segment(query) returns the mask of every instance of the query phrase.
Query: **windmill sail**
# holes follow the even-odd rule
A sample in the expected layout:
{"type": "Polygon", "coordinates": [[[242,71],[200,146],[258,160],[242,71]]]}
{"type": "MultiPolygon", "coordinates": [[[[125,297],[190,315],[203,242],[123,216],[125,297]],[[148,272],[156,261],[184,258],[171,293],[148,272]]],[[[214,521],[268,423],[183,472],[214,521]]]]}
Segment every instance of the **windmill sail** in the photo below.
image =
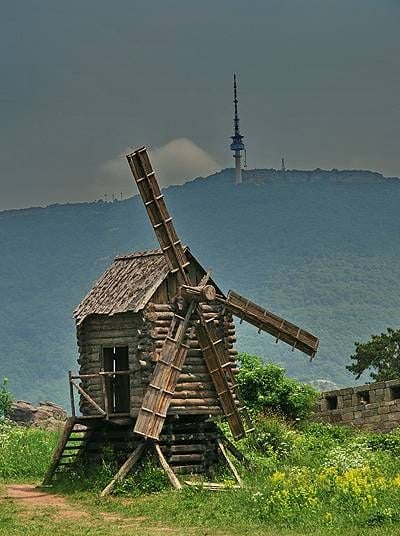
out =
{"type": "Polygon", "coordinates": [[[246,409],[243,405],[235,379],[231,369],[231,363],[229,359],[226,355],[223,340],[217,335],[213,319],[200,322],[196,327],[196,334],[218,397],[233,435],[237,440],[247,434],[243,424],[242,415],[251,429],[251,423],[246,409]]]}
{"type": "Polygon", "coordinates": [[[172,272],[180,272],[182,276],[184,283],[190,284],[185,269],[189,264],[180,239],[177,234],[166,206],[163,195],[160,190],[157,180],[149,159],[146,148],[141,148],[126,156],[142,199],[159,242],[162,250],[172,272]]]}
{"type": "Polygon", "coordinates": [[[312,357],[314,357],[318,349],[319,341],[317,337],[293,324],[270,312],[233,291],[230,290],[226,299],[218,298],[232,314],[266,332],[276,337],[277,341],[280,340],[303,352],[312,357]]]}
{"type": "Polygon", "coordinates": [[[170,332],[166,339],[157,362],[148,387],[144,397],[143,402],[136,421],[134,431],[146,438],[158,439],[163,427],[164,422],[186,357],[189,347],[186,343],[186,333],[189,321],[194,308],[189,306],[189,310],[184,319],[176,315],[173,320],[171,325],[170,332]]]}

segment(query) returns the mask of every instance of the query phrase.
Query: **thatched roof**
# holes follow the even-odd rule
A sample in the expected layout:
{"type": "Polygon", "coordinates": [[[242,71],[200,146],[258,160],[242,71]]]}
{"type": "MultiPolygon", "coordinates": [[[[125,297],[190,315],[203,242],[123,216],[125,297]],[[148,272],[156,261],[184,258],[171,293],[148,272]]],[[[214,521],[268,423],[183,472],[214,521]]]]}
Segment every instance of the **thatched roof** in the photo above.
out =
{"type": "Polygon", "coordinates": [[[151,251],[138,252],[117,257],[112,264],[104,273],[77,307],[74,313],[77,324],[81,324],[88,315],[95,314],[113,315],[130,311],[137,312],[144,307],[155,291],[168,274],[169,270],[164,256],[160,250],[149,250],[151,251]]]}

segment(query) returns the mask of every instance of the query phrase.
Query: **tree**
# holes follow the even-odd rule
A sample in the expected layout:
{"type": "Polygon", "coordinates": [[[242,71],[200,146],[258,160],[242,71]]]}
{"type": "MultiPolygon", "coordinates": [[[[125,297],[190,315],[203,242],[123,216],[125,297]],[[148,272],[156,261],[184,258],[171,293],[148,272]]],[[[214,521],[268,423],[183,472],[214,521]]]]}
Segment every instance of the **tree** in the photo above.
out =
{"type": "Polygon", "coordinates": [[[366,342],[355,342],[356,352],[349,358],[355,362],[345,367],[359,378],[363,372],[368,370],[372,379],[376,381],[383,381],[400,378],[400,329],[396,330],[387,327],[387,333],[382,333],[379,335],[372,335],[371,339],[366,342]]]}

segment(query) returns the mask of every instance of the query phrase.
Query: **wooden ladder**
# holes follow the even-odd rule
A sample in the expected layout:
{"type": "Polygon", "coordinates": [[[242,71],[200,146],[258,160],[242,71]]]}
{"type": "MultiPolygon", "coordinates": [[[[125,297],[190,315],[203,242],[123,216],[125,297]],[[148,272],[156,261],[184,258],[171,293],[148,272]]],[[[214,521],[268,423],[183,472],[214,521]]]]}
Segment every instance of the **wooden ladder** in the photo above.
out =
{"type": "Polygon", "coordinates": [[[42,486],[50,486],[55,475],[61,468],[75,464],[80,458],[85,450],[86,445],[92,432],[89,428],[84,430],[80,429],[75,417],[69,417],[66,422],[62,433],[54,451],[52,460],[43,481],[42,486]]]}

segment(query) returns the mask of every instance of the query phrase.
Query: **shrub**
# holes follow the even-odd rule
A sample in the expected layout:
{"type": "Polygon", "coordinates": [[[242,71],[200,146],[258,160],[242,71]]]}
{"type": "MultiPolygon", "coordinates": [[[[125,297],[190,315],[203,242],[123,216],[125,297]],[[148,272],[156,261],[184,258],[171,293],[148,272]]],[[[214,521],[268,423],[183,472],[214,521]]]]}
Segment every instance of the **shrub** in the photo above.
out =
{"type": "Polygon", "coordinates": [[[13,395],[10,392],[7,387],[8,383],[8,379],[4,377],[2,384],[0,388],[0,420],[5,419],[9,413],[11,409],[12,403],[14,399],[13,395]]]}
{"type": "Polygon", "coordinates": [[[265,455],[269,455],[276,454],[280,459],[285,457],[292,451],[297,433],[289,427],[282,418],[276,415],[270,415],[256,414],[253,418],[254,431],[246,438],[246,446],[250,451],[254,450],[265,455]]]}
{"type": "Polygon", "coordinates": [[[243,397],[248,407],[256,411],[264,413],[274,410],[291,419],[303,419],[309,416],[313,411],[318,394],[316,390],[310,386],[290,378],[286,376],[284,369],[274,364],[265,364],[261,358],[245,353],[239,354],[240,368],[237,378],[241,391],[243,397]]]}

